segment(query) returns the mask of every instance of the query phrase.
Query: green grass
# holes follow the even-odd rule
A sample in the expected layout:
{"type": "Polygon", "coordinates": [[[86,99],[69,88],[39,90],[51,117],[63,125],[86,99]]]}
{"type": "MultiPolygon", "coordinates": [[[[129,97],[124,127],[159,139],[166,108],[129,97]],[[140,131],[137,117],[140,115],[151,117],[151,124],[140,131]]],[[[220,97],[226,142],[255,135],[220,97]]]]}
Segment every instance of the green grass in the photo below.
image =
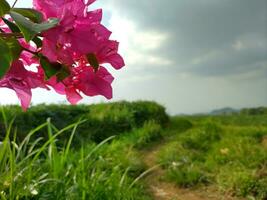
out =
{"type": "MultiPolygon", "coordinates": [[[[267,126],[263,126],[266,120],[265,116],[257,116],[257,123],[252,117],[249,123],[249,116],[242,115],[237,116],[218,116],[212,117],[208,116],[204,117],[187,117],[193,126],[185,132],[180,133],[176,132],[172,128],[168,131],[174,135],[169,134],[170,142],[163,147],[158,155],[158,161],[166,171],[165,179],[174,182],[179,186],[184,187],[201,187],[209,185],[215,185],[220,190],[234,196],[239,196],[263,200],[267,198],[267,149],[263,142],[267,135],[267,126]],[[230,121],[232,117],[236,121],[230,121]],[[243,123],[247,120],[247,126],[243,123]]],[[[179,117],[172,119],[172,123],[179,121],[179,117]]]]}
{"type": "Polygon", "coordinates": [[[12,125],[9,126],[6,137],[0,147],[0,199],[4,200],[27,199],[86,199],[98,200],[112,199],[131,200],[138,199],[143,200],[151,198],[146,193],[145,186],[141,183],[136,181],[145,170],[142,162],[139,158],[138,153],[132,149],[126,148],[124,144],[119,142],[112,137],[105,140],[98,144],[92,142],[84,144],[78,149],[72,149],[71,144],[76,131],[79,124],[84,122],[75,123],[61,130],[54,132],[51,124],[49,120],[46,123],[41,125],[31,132],[22,142],[17,144],[16,140],[10,141],[9,137],[12,125]],[[30,142],[30,137],[37,133],[39,129],[47,129],[49,140],[43,144],[41,137],[34,142],[30,142]],[[62,148],[57,147],[57,136],[63,134],[70,129],[72,133],[66,145],[62,148]]]}
{"type": "Polygon", "coordinates": [[[26,113],[21,112],[17,106],[4,107],[0,121],[1,134],[0,153],[0,200],[33,200],[37,199],[74,200],[151,200],[152,196],[148,191],[149,186],[143,179],[153,168],[147,169],[142,159],[142,153],[149,153],[150,147],[162,145],[158,154],[157,161],[162,167],[166,174],[163,180],[172,182],[181,187],[191,188],[213,186],[223,193],[230,194],[234,196],[260,200],[267,199],[267,117],[264,109],[244,110],[240,113],[228,116],[200,116],[168,117],[163,107],[153,102],[118,102],[120,103],[103,104],[88,106],[83,105],[75,107],[71,106],[41,105],[34,107],[26,113]]]}
{"type": "Polygon", "coordinates": [[[139,128],[135,129],[131,132],[125,135],[121,136],[121,142],[122,142],[131,146],[137,149],[142,149],[150,147],[153,143],[163,139],[163,132],[162,128],[159,124],[152,120],[145,123],[142,128],[139,128]]]}

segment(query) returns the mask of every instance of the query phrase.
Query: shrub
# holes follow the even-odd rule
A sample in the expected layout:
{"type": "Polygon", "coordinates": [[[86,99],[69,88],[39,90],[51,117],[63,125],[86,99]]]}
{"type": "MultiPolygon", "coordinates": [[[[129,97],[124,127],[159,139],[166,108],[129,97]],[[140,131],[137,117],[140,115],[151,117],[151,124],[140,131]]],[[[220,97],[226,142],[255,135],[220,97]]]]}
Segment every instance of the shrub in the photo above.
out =
{"type": "MultiPolygon", "coordinates": [[[[36,127],[40,124],[44,123],[49,117],[54,125],[54,130],[61,129],[69,124],[73,123],[81,119],[87,120],[77,130],[74,144],[75,143],[80,143],[80,141],[91,140],[99,142],[113,135],[119,135],[132,130],[143,126],[148,120],[152,120],[164,127],[168,122],[169,118],[165,111],[165,108],[154,102],[137,101],[132,103],[123,101],[121,102],[107,104],[85,105],[70,106],[66,105],[40,105],[31,107],[27,112],[22,112],[20,107],[16,106],[7,106],[3,107],[8,121],[15,117],[14,125],[17,129],[17,136],[21,141],[33,127],[36,127]]],[[[69,137],[70,132],[68,132],[57,139],[63,143],[69,137]]],[[[46,130],[40,130],[36,136],[39,137],[47,138],[46,130]]],[[[5,130],[4,128],[0,130],[0,139],[5,136],[5,130]]],[[[4,127],[4,120],[0,118],[0,127],[4,127]]]]}
{"type": "Polygon", "coordinates": [[[171,117],[171,122],[168,127],[168,135],[177,135],[177,133],[181,133],[186,131],[194,127],[193,126],[193,125],[191,121],[183,117],[173,117],[172,119],[171,117]]]}
{"type": "Polygon", "coordinates": [[[174,182],[178,185],[184,187],[191,187],[203,183],[208,183],[209,179],[204,169],[204,165],[200,162],[204,159],[204,154],[197,151],[193,151],[189,149],[185,149],[180,142],[174,142],[169,144],[159,152],[158,157],[158,162],[167,170],[166,177],[169,180],[174,182]]]}
{"type": "Polygon", "coordinates": [[[134,130],[130,133],[124,136],[123,137],[124,141],[129,144],[133,146],[133,147],[140,148],[148,147],[152,142],[157,141],[163,138],[161,126],[154,121],[149,121],[145,123],[142,128],[136,129],[134,130]]]}
{"type": "Polygon", "coordinates": [[[242,114],[247,115],[266,115],[267,113],[267,107],[259,107],[257,108],[250,108],[242,109],[241,112],[242,114]]]}
{"type": "Polygon", "coordinates": [[[173,166],[167,171],[166,178],[171,181],[175,182],[178,186],[187,187],[191,187],[201,183],[206,183],[208,182],[207,178],[205,174],[198,165],[193,163],[190,165],[176,165],[176,163],[173,163],[173,166]]]}
{"type": "Polygon", "coordinates": [[[185,133],[183,137],[181,137],[182,143],[182,144],[185,148],[198,150],[205,151],[209,150],[212,144],[215,142],[219,141],[221,137],[220,134],[222,131],[220,127],[213,123],[205,123],[203,126],[203,127],[196,129],[192,129],[192,130],[185,133]]]}

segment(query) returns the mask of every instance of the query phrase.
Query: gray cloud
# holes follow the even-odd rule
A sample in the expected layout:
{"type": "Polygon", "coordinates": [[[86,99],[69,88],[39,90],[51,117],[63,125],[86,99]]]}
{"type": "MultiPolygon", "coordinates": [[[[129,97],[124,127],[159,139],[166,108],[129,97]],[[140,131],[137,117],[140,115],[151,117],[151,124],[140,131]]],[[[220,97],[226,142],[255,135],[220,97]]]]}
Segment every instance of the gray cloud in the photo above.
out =
{"type": "Polygon", "coordinates": [[[148,30],[154,30],[167,33],[169,37],[153,54],[163,57],[173,63],[169,70],[171,72],[185,72],[205,76],[221,76],[246,73],[250,71],[262,69],[267,73],[267,0],[201,0],[197,1],[189,0],[145,0],[141,1],[131,0],[112,0],[106,3],[120,11],[121,16],[135,21],[140,31],[148,30]]]}

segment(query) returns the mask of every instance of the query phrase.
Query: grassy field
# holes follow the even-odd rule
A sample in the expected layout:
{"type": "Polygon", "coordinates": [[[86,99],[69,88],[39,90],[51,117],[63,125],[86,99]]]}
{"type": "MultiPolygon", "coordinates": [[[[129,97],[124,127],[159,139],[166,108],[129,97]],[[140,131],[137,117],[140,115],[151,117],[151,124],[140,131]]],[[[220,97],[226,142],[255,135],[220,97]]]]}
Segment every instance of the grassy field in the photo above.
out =
{"type": "Polygon", "coordinates": [[[234,116],[231,121],[229,116],[221,117],[201,117],[201,119],[196,119],[193,117],[186,119],[176,118],[172,118],[173,129],[169,138],[169,142],[162,148],[158,154],[158,163],[161,163],[163,167],[166,171],[165,176],[166,180],[173,181],[177,186],[189,188],[215,186],[218,191],[231,196],[244,197],[251,199],[267,199],[267,147],[266,143],[267,139],[267,135],[266,116],[262,116],[256,125],[253,116],[250,120],[247,116],[234,116]],[[180,124],[186,123],[187,120],[192,123],[192,127],[181,133],[174,133],[180,124]],[[247,125],[244,125],[244,120],[247,120],[247,125]]]}
{"type": "Polygon", "coordinates": [[[267,115],[264,110],[260,112],[246,109],[239,113],[227,116],[198,116],[168,117],[163,107],[153,102],[121,102],[117,103],[88,106],[83,105],[75,107],[70,106],[42,105],[32,108],[26,113],[21,112],[17,106],[2,107],[0,142],[0,200],[32,199],[109,200],[126,200],[183,199],[201,200],[210,199],[254,199],[263,200],[267,199],[267,115]]]}

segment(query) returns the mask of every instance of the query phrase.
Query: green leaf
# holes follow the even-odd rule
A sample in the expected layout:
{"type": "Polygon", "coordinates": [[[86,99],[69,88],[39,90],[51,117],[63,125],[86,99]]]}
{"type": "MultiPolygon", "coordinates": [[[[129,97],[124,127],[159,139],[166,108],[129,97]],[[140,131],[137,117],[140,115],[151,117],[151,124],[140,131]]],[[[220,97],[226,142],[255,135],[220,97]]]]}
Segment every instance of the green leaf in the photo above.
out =
{"type": "Polygon", "coordinates": [[[46,80],[50,79],[53,76],[60,72],[60,71],[62,67],[63,66],[59,63],[51,63],[46,57],[42,56],[41,55],[40,62],[40,63],[43,69],[44,69],[45,75],[46,80]]]}
{"type": "Polygon", "coordinates": [[[5,23],[10,29],[13,33],[20,33],[20,30],[17,26],[17,25],[10,21],[2,17],[2,19],[5,23]]]}
{"type": "Polygon", "coordinates": [[[51,77],[56,75],[58,80],[62,81],[70,75],[70,71],[68,67],[62,64],[55,62],[57,63],[53,63],[49,61],[46,57],[40,54],[40,63],[43,69],[44,69],[45,75],[46,80],[50,79],[51,77]]]}
{"type": "Polygon", "coordinates": [[[11,38],[6,38],[5,41],[8,46],[9,49],[12,55],[12,60],[14,60],[18,59],[23,49],[22,48],[20,44],[16,38],[15,38],[9,37],[11,38]]]}
{"type": "Polygon", "coordinates": [[[13,19],[14,20],[24,36],[27,42],[28,42],[34,38],[37,34],[54,27],[58,24],[59,20],[55,18],[48,19],[48,21],[40,24],[35,23],[31,21],[22,15],[13,11],[10,11],[10,14],[13,19]]]}
{"type": "MultiPolygon", "coordinates": [[[[10,29],[13,33],[20,33],[20,30],[17,26],[17,25],[10,21],[6,19],[2,18],[5,23],[10,29]]],[[[42,41],[39,37],[35,36],[32,40],[36,45],[38,48],[42,46],[42,41]]]]}
{"type": "Polygon", "coordinates": [[[1,17],[8,13],[10,10],[10,5],[6,2],[8,1],[2,0],[0,0],[0,15],[1,17]]]}
{"type": "Polygon", "coordinates": [[[28,42],[39,32],[36,32],[33,28],[34,23],[29,20],[20,14],[19,14],[15,12],[11,11],[10,14],[13,19],[16,23],[19,28],[23,34],[27,42],[28,42]]]}
{"type": "Polygon", "coordinates": [[[13,11],[22,15],[27,18],[28,18],[32,21],[36,23],[41,23],[43,21],[43,17],[41,13],[36,10],[28,8],[14,8],[10,10],[13,11]]]}
{"type": "Polygon", "coordinates": [[[47,21],[40,24],[35,24],[34,22],[34,29],[39,33],[43,32],[44,31],[48,30],[58,25],[59,21],[59,19],[55,18],[49,18],[47,21]]]}
{"type": "Polygon", "coordinates": [[[4,40],[0,38],[0,53],[1,51],[0,56],[0,79],[4,76],[9,69],[10,66],[12,61],[12,54],[10,50],[8,45],[7,44],[4,40]]]}
{"type": "Polygon", "coordinates": [[[70,75],[70,71],[67,66],[63,65],[62,65],[60,70],[57,74],[57,76],[58,80],[62,81],[63,80],[66,78],[70,75]]]}
{"type": "Polygon", "coordinates": [[[91,54],[87,54],[87,59],[89,63],[94,69],[96,71],[97,71],[99,67],[99,63],[97,58],[95,54],[93,53],[89,53],[91,54]]]}

